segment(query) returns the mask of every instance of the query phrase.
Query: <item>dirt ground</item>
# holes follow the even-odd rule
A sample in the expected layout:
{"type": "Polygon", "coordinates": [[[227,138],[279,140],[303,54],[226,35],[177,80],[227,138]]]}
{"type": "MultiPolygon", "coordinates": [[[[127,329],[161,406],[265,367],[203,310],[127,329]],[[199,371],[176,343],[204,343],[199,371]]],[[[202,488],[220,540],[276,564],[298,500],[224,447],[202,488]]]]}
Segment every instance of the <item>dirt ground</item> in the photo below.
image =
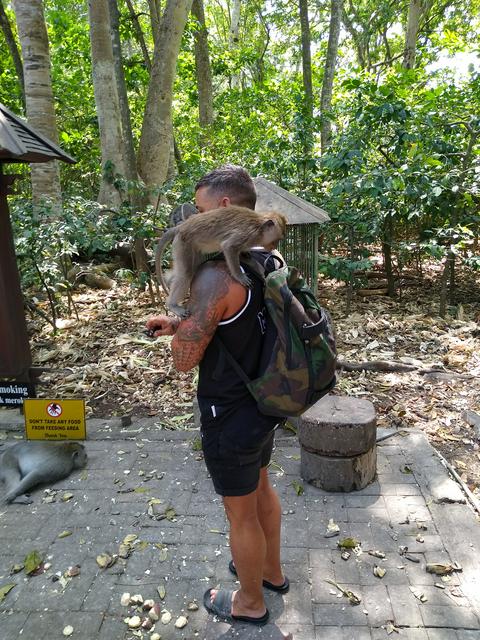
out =
{"type": "MultiPolygon", "coordinates": [[[[336,392],[370,399],[377,409],[379,427],[416,427],[425,432],[431,442],[453,466],[464,482],[480,499],[480,428],[468,423],[466,411],[480,412],[480,279],[464,273],[458,282],[456,315],[443,319],[438,316],[438,275],[432,268],[422,279],[411,277],[405,279],[399,295],[395,300],[382,295],[355,296],[347,313],[347,290],[343,284],[323,279],[320,283],[320,301],[330,311],[334,320],[340,360],[358,362],[385,360],[415,365],[419,369],[412,372],[381,372],[359,371],[340,374],[336,392]],[[442,369],[442,374],[425,374],[424,369],[442,369]]],[[[36,314],[29,319],[34,365],[47,368],[37,392],[42,397],[65,397],[86,398],[88,416],[107,417],[133,414],[157,416],[161,428],[182,429],[191,424],[191,403],[195,386],[195,373],[182,374],[173,369],[169,348],[170,338],[150,339],[144,334],[145,322],[148,317],[164,310],[162,303],[153,306],[148,294],[124,284],[119,284],[108,291],[91,289],[82,284],[74,296],[77,313],[60,319],[56,337],[51,327],[36,314]]],[[[368,286],[376,288],[374,279],[368,286]]]]}

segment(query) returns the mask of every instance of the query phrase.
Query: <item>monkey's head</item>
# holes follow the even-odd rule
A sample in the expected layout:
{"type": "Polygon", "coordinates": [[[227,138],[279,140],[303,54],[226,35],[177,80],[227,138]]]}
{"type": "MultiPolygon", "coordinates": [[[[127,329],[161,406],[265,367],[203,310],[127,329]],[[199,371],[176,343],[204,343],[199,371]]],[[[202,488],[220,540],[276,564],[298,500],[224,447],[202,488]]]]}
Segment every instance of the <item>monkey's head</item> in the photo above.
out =
{"type": "Polygon", "coordinates": [[[263,234],[262,245],[265,249],[270,250],[275,249],[281,239],[283,239],[286,233],[287,221],[286,217],[282,214],[277,212],[270,212],[263,214],[265,221],[262,226],[263,234]]]}
{"type": "Polygon", "coordinates": [[[87,463],[87,454],[85,450],[84,446],[78,443],[71,443],[71,454],[73,463],[73,467],[77,469],[85,467],[87,463]]]}

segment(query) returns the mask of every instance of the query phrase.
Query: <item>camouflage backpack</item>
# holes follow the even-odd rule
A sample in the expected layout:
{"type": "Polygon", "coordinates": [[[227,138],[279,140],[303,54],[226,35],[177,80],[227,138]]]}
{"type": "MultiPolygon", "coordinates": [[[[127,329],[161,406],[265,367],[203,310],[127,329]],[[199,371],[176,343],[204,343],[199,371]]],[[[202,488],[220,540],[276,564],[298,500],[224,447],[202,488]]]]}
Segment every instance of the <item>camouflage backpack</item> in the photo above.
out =
{"type": "Polygon", "coordinates": [[[263,281],[265,305],[268,312],[267,325],[260,361],[259,376],[251,381],[220,340],[220,347],[230,363],[240,376],[257,403],[259,409],[263,414],[282,417],[300,415],[335,386],[336,351],[335,342],[330,315],[318,303],[313,293],[295,267],[283,266],[270,271],[262,266],[257,255],[252,250],[252,257],[244,263],[263,281]]]}

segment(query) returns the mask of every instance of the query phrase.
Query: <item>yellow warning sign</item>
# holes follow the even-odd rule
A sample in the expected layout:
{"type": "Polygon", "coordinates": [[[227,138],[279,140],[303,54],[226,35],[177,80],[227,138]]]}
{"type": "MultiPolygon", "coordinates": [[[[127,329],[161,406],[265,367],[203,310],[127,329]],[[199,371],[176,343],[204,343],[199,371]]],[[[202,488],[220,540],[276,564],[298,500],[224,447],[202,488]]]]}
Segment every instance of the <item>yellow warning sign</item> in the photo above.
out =
{"type": "Polygon", "coordinates": [[[32,440],[84,440],[86,436],[85,405],[85,401],[76,399],[45,399],[25,399],[23,403],[25,422],[25,430],[26,438],[32,440]]]}

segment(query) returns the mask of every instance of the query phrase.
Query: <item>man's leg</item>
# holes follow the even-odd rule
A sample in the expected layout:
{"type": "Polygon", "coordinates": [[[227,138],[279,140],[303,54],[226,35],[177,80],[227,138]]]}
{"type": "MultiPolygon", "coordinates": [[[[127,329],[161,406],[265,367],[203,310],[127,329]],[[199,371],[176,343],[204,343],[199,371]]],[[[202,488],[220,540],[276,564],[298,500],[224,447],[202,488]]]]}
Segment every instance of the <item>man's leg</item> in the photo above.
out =
{"type": "Polygon", "coordinates": [[[267,467],[262,467],[260,471],[260,478],[257,490],[257,509],[258,519],[262,528],[266,542],[266,550],[263,574],[263,578],[275,585],[279,586],[284,584],[285,578],[282,571],[280,560],[281,520],[281,506],[279,498],[272,486],[269,479],[267,467]]]}
{"type": "MultiPolygon", "coordinates": [[[[263,529],[259,521],[257,513],[257,490],[245,496],[227,496],[223,498],[225,510],[230,524],[230,542],[231,550],[241,587],[234,595],[231,614],[259,617],[265,614],[266,608],[262,590],[263,569],[267,545],[263,529]]],[[[213,600],[217,591],[212,590],[213,600]]]]}

